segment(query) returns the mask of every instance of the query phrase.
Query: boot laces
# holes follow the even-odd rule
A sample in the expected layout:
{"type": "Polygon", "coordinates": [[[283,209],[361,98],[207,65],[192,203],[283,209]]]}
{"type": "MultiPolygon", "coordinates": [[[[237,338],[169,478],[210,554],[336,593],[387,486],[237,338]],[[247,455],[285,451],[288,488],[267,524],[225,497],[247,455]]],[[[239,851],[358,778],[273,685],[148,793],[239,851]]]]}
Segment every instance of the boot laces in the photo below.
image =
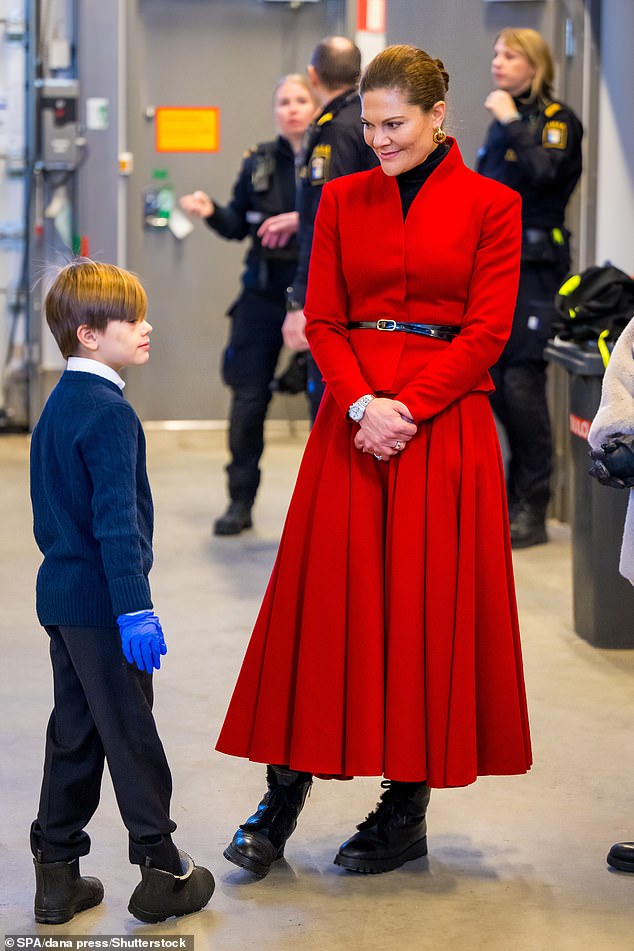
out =
{"type": "Polygon", "coordinates": [[[373,811],[369,813],[365,819],[356,827],[361,831],[366,830],[373,827],[382,828],[388,824],[396,815],[400,798],[389,780],[383,780],[380,787],[385,790],[381,796],[373,811]]]}

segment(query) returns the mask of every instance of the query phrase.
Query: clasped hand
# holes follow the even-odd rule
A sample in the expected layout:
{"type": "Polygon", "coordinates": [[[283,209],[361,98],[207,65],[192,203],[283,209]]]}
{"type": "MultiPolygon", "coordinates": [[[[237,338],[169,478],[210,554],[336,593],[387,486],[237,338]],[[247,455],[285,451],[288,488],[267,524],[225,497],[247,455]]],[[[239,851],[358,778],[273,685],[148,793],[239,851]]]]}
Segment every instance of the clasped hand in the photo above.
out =
{"type": "Polygon", "coordinates": [[[263,247],[272,249],[285,247],[298,229],[299,219],[298,211],[291,211],[272,216],[266,219],[260,226],[257,233],[263,247]]]}
{"type": "Polygon", "coordinates": [[[123,653],[128,662],[137,666],[139,670],[152,673],[153,669],[160,669],[160,656],[167,653],[167,648],[159,619],[150,609],[133,614],[122,614],[117,619],[120,631],[123,653]]]}
{"type": "Polygon", "coordinates": [[[402,451],[417,432],[417,427],[412,418],[408,407],[400,401],[381,397],[372,400],[367,406],[354,440],[355,447],[363,452],[371,453],[384,459],[388,459],[402,451]]]}

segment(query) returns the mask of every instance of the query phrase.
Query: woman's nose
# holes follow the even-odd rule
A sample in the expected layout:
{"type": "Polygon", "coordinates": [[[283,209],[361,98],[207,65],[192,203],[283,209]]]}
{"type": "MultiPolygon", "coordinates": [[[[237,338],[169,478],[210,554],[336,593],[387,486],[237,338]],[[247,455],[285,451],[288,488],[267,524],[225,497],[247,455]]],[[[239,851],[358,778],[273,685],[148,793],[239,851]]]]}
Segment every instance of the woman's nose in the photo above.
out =
{"type": "Polygon", "coordinates": [[[388,134],[384,131],[380,129],[376,129],[373,135],[373,147],[377,148],[386,143],[389,142],[389,138],[388,134]]]}

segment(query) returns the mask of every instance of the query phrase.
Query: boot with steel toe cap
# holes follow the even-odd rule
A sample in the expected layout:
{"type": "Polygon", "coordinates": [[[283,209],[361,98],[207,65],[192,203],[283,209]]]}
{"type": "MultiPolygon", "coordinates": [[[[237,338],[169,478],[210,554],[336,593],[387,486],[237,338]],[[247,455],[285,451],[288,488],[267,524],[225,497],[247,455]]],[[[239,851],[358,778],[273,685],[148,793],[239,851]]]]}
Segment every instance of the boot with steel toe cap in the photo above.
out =
{"type": "Polygon", "coordinates": [[[426,827],[426,811],[430,797],[430,789],[425,783],[397,782],[387,780],[380,783],[384,791],[374,811],[356,828],[360,830],[341,846],[334,860],[335,864],[353,872],[366,873],[381,873],[395,869],[407,862],[427,854],[426,827]]]}
{"type": "Polygon", "coordinates": [[[60,861],[48,863],[42,862],[36,857],[34,863],[36,882],[34,909],[35,921],[44,924],[60,924],[71,920],[75,914],[98,905],[104,897],[104,890],[101,882],[97,878],[80,876],[78,857],[68,861],[60,861]]]}
{"type": "Polygon", "coordinates": [[[179,850],[182,870],[182,874],[176,875],[149,865],[140,867],[142,879],[131,896],[128,908],[131,914],[139,920],[148,923],[158,923],[170,917],[179,917],[199,911],[208,903],[215,889],[215,882],[211,872],[201,866],[197,866],[188,854],[179,850]]]}
{"type": "Polygon", "coordinates": [[[251,872],[261,879],[267,875],[273,862],[283,856],[286,842],[296,827],[298,818],[312,784],[312,775],[277,766],[267,766],[267,791],[254,814],[241,825],[223,854],[230,862],[251,872]]]}

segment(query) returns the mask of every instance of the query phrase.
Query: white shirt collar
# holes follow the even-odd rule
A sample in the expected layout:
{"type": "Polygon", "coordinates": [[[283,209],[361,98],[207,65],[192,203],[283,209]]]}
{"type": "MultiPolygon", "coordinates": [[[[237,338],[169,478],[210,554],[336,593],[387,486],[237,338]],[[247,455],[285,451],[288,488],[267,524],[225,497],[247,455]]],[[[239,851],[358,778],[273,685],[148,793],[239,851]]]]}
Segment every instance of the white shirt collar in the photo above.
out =
{"type": "Polygon", "coordinates": [[[66,369],[70,371],[78,371],[91,373],[104,378],[116,384],[122,391],[125,386],[125,382],[115,370],[105,364],[93,359],[71,356],[68,360],[66,369]]]}

